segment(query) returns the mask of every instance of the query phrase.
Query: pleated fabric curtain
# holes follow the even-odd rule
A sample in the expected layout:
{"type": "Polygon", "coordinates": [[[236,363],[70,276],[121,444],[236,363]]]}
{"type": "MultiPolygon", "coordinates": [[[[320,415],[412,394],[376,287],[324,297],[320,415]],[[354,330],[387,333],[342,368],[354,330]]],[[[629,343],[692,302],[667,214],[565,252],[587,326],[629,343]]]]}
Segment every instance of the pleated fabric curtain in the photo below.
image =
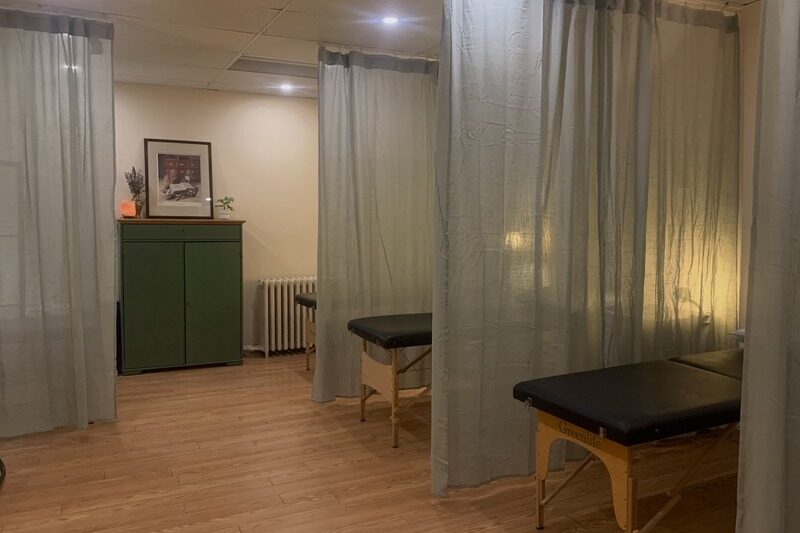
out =
{"type": "Polygon", "coordinates": [[[550,241],[540,212],[536,209],[539,157],[539,118],[541,106],[541,1],[476,1],[446,0],[440,61],[438,112],[434,272],[432,403],[432,493],[445,496],[449,487],[476,485],[498,477],[531,472],[535,461],[531,449],[533,427],[531,414],[514,403],[510,393],[514,384],[529,376],[565,372],[575,363],[563,354],[566,339],[599,344],[599,336],[574,323],[564,324],[555,302],[554,277],[560,274],[543,244],[550,241]],[[555,328],[558,323],[575,329],[560,332],[555,328]],[[534,348],[547,350],[533,357],[534,348]]]}
{"type": "MultiPolygon", "coordinates": [[[[432,296],[432,214],[437,62],[356,52],[340,53],[321,48],[319,71],[319,131],[320,141],[317,334],[317,352],[312,398],[320,402],[360,394],[360,339],[347,332],[346,323],[353,318],[384,314],[430,312],[432,296]]],[[[430,381],[429,365],[403,375],[400,386],[417,386],[430,381]]],[[[404,361],[417,356],[417,348],[403,351],[404,361]]],[[[385,354],[376,349],[373,356],[387,362],[385,354]]]]}
{"type": "Polygon", "coordinates": [[[761,37],[762,41],[757,119],[753,234],[751,247],[741,431],[737,533],[769,532],[784,533],[800,531],[800,290],[797,285],[800,278],[800,105],[797,98],[800,85],[800,3],[793,0],[772,0],[763,3],[761,37]]]}
{"type": "Polygon", "coordinates": [[[46,430],[61,426],[87,426],[90,421],[115,418],[115,309],[114,138],[112,60],[113,25],[101,22],[0,9],[0,170],[0,438],[46,430]]]}
{"type": "Polygon", "coordinates": [[[643,0],[635,2],[608,2],[620,6],[613,9],[604,8],[605,1],[579,8],[566,1],[564,13],[554,13],[554,22],[566,21],[574,11],[595,10],[597,93],[597,181],[599,189],[598,221],[603,311],[603,350],[606,366],[711,350],[732,345],[731,331],[737,328],[738,316],[739,67],[738,20],[719,11],[691,9],[665,2],[643,0]]]}
{"type": "Polygon", "coordinates": [[[433,493],[446,494],[448,487],[475,485],[504,476],[530,473],[533,469],[533,415],[510,396],[514,383],[530,378],[648,360],[728,346],[737,318],[738,133],[738,43],[736,18],[655,1],[509,0],[494,2],[447,0],[440,73],[435,272],[432,459],[433,493]]]}

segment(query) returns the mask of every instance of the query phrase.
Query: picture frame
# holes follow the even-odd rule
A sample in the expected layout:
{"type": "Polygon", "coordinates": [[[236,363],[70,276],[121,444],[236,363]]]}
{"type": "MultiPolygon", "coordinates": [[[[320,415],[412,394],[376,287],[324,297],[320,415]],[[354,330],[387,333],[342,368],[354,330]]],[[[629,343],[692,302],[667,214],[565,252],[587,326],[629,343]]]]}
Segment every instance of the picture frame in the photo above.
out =
{"type": "Polygon", "coordinates": [[[211,146],[211,142],[144,138],[145,169],[145,197],[147,218],[188,218],[213,219],[213,192],[211,146]]]}

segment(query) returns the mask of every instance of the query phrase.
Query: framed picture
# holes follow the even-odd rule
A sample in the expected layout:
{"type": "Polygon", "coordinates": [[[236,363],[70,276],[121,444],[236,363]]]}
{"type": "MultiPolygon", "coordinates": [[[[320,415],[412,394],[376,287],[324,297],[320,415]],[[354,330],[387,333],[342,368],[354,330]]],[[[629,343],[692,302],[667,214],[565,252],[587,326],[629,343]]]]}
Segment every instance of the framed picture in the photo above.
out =
{"type": "Polygon", "coordinates": [[[147,216],[159,218],[213,218],[212,198],[211,143],[177,140],[145,139],[145,189],[147,216]]]}

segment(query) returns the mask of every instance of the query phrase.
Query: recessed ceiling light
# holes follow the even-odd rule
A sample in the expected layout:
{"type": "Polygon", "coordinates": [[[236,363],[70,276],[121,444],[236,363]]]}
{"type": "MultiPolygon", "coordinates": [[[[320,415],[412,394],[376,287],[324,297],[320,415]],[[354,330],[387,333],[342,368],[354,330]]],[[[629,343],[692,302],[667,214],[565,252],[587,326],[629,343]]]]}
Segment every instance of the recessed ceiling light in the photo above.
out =
{"type": "Polygon", "coordinates": [[[293,89],[293,85],[288,83],[284,83],[280,85],[280,88],[282,92],[287,93],[291,92],[293,89]]]}
{"type": "Polygon", "coordinates": [[[394,25],[398,24],[399,20],[396,16],[385,16],[382,20],[383,24],[388,25],[394,25]]]}

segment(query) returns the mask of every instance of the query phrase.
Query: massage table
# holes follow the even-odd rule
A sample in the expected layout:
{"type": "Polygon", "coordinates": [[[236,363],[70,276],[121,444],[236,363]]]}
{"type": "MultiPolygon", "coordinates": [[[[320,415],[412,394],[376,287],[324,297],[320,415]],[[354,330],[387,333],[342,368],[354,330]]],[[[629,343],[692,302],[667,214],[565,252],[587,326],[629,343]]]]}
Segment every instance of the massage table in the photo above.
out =
{"type": "Polygon", "coordinates": [[[399,400],[399,376],[405,373],[431,353],[431,347],[425,350],[411,361],[400,367],[397,353],[404,348],[428,346],[432,344],[432,313],[426,313],[374,316],[354,319],[349,321],[347,325],[348,330],[362,338],[360,393],[360,410],[362,422],[366,420],[366,401],[376,391],[389,401],[391,407],[392,443],[395,448],[399,446],[399,411],[409,408],[420,396],[430,391],[429,386],[422,389],[405,405],[401,406],[399,400]],[[376,345],[390,353],[390,364],[384,364],[373,359],[368,353],[368,343],[376,345]]]}
{"type": "Polygon", "coordinates": [[[310,293],[300,293],[295,296],[295,303],[306,308],[305,317],[305,342],[306,370],[310,370],[310,357],[312,352],[316,353],[316,323],[314,319],[317,306],[317,295],[315,291],[310,293]]]}
{"type": "Polygon", "coordinates": [[[736,349],[677,357],[669,360],[634,364],[525,381],[516,385],[513,390],[514,398],[537,410],[536,447],[537,529],[544,528],[544,507],[595,458],[604,464],[610,474],[614,514],[619,527],[627,533],[649,533],[678,502],[693,473],[712,449],[735,429],[740,417],[741,384],[743,351],[736,349]],[[633,452],[637,447],[656,441],[723,425],[717,438],[700,453],[697,459],[668,494],[669,500],[641,529],[637,529],[636,515],[637,481],[634,469],[633,452]],[[545,486],[551,445],[556,440],[570,441],[591,453],[548,495],[545,486]]]}

